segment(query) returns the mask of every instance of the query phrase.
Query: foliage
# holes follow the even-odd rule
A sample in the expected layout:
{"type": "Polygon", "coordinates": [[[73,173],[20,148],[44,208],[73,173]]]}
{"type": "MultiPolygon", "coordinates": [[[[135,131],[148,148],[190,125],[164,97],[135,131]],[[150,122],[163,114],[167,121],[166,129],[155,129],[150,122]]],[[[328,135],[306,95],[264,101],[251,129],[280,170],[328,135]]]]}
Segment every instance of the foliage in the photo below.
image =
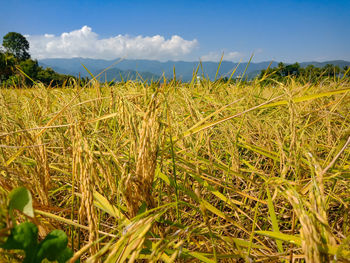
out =
{"type": "Polygon", "coordinates": [[[2,245],[0,247],[7,250],[24,250],[25,254],[24,263],[35,263],[42,262],[42,260],[47,259],[51,261],[56,261],[59,263],[64,263],[68,260],[73,256],[73,252],[67,247],[68,240],[66,234],[61,230],[54,230],[47,235],[44,240],[37,244],[38,230],[35,224],[29,222],[25,222],[15,226],[11,231],[11,233],[6,242],[2,245]]]}
{"type": "MultiPolygon", "coordinates": [[[[52,261],[56,261],[59,263],[66,263],[73,255],[72,250],[67,247],[68,239],[65,233],[61,230],[52,230],[42,241],[38,243],[38,229],[36,225],[30,222],[24,222],[17,225],[14,219],[12,223],[15,227],[12,227],[9,235],[4,243],[0,244],[0,248],[7,250],[23,250],[25,253],[23,263],[37,263],[41,262],[45,259],[52,261]]],[[[15,209],[32,218],[34,217],[34,211],[32,205],[32,198],[29,190],[23,187],[19,187],[11,191],[9,195],[9,200],[8,211],[12,217],[13,210],[15,209]]]]}
{"type": "Polygon", "coordinates": [[[3,45],[6,49],[6,52],[0,50],[0,83],[4,86],[18,87],[23,86],[27,87],[39,82],[49,86],[54,86],[63,85],[71,79],[76,79],[72,76],[58,74],[50,68],[43,69],[39,64],[37,60],[31,60],[28,52],[29,44],[25,37],[18,33],[11,32],[4,36],[3,45]]]}
{"type": "Polygon", "coordinates": [[[26,84],[29,85],[31,84],[32,80],[37,79],[37,77],[38,73],[42,70],[39,66],[38,63],[39,62],[29,59],[22,61],[19,63],[19,67],[25,74],[25,76],[22,76],[26,84]]]}
{"type": "Polygon", "coordinates": [[[295,63],[293,64],[287,65],[281,62],[280,62],[276,68],[269,68],[265,70],[262,70],[259,76],[259,79],[264,79],[264,83],[272,83],[276,81],[280,82],[284,82],[288,79],[285,77],[292,77],[300,80],[306,82],[314,82],[318,81],[323,78],[334,78],[340,76],[340,73],[345,74],[347,67],[342,70],[337,66],[332,65],[328,64],[321,68],[318,68],[313,65],[309,65],[304,68],[300,67],[299,63],[295,63]]]}
{"type": "Polygon", "coordinates": [[[74,79],[74,77],[60,74],[57,73],[50,68],[43,69],[36,60],[29,59],[21,61],[17,64],[17,60],[9,55],[2,54],[1,60],[0,71],[0,77],[5,86],[20,86],[23,84],[26,86],[30,86],[36,83],[36,82],[40,82],[48,86],[55,86],[62,85],[70,79],[74,79]]]}
{"type": "Polygon", "coordinates": [[[0,51],[0,83],[10,78],[10,77],[13,73],[15,69],[16,60],[14,56],[8,53],[5,53],[0,51]]]}
{"type": "Polygon", "coordinates": [[[9,195],[10,201],[9,200],[9,205],[8,207],[10,215],[12,215],[13,210],[16,209],[20,211],[24,214],[30,217],[34,217],[34,211],[32,205],[32,197],[29,191],[29,190],[24,187],[20,187],[11,191],[9,195]]]}
{"type": "Polygon", "coordinates": [[[29,47],[29,43],[25,37],[19,33],[15,32],[8,32],[3,38],[3,42],[2,44],[4,48],[5,48],[7,52],[13,54],[17,60],[21,61],[26,60],[30,58],[30,54],[28,53],[29,47]]]}
{"type": "Polygon", "coordinates": [[[72,76],[64,75],[56,73],[55,71],[50,68],[42,69],[42,67],[40,67],[40,69],[35,79],[47,85],[54,86],[61,86],[70,79],[76,79],[72,76]]]}

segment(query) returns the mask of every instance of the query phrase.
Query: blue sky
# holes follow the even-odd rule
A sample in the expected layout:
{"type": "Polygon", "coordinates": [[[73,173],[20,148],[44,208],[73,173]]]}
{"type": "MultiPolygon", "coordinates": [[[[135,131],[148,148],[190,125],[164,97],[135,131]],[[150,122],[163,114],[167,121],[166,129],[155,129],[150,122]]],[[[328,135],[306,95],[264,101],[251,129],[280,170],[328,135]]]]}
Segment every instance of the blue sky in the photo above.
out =
{"type": "Polygon", "coordinates": [[[0,0],[1,11],[0,22],[0,39],[9,31],[20,32],[30,40],[32,56],[37,58],[52,57],[72,57],[76,56],[111,59],[118,57],[166,60],[217,60],[224,51],[226,60],[237,61],[247,61],[254,51],[254,62],[272,60],[288,62],[319,61],[338,59],[350,60],[350,1],[230,1],[166,1],[122,1],[40,0],[0,0]]]}

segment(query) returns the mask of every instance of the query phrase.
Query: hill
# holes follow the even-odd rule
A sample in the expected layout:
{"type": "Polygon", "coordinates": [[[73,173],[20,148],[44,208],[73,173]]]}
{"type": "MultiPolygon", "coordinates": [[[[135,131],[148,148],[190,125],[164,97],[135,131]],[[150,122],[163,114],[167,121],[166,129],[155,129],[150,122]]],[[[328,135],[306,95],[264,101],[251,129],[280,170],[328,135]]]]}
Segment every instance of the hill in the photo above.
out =
{"type": "MultiPolygon", "coordinates": [[[[138,79],[147,81],[148,80],[153,80],[157,81],[160,77],[160,76],[153,74],[149,72],[139,72],[132,70],[121,70],[117,68],[111,68],[102,73],[98,78],[101,82],[104,82],[128,80],[134,80],[138,79]]],[[[101,73],[103,70],[104,69],[98,70],[92,72],[94,76],[96,76],[101,73]]]]}
{"type": "MultiPolygon", "coordinates": [[[[53,68],[56,72],[67,74],[86,76],[89,76],[88,72],[84,69],[83,65],[92,72],[97,73],[112,65],[109,75],[115,76],[120,74],[124,75],[137,76],[136,71],[142,76],[148,76],[147,79],[156,78],[164,74],[168,79],[173,77],[174,67],[176,72],[176,77],[184,81],[188,81],[192,79],[193,73],[197,68],[200,62],[170,61],[163,62],[152,60],[126,60],[118,61],[120,59],[110,60],[79,58],[63,59],[57,58],[55,59],[43,59],[38,61],[40,65],[53,68]]],[[[202,62],[197,74],[214,79],[216,74],[219,63],[215,62],[202,62]]],[[[271,62],[250,63],[246,73],[250,79],[251,78],[259,74],[261,70],[266,69],[271,62]]],[[[345,66],[350,66],[350,62],[341,60],[334,60],[336,61],[314,62],[303,62],[299,64],[303,67],[312,64],[317,67],[321,67],[327,64],[331,64],[339,66],[342,68],[345,66]]],[[[232,71],[238,64],[238,63],[227,61],[223,61],[219,71],[219,77],[229,76],[232,71]]],[[[248,64],[247,62],[239,63],[235,76],[242,75],[248,64]]],[[[276,67],[279,63],[273,60],[270,67],[276,67]]]]}
{"type": "MultiPolygon", "coordinates": [[[[96,76],[119,60],[108,61],[110,60],[89,59],[77,58],[73,58],[71,59],[47,59],[39,60],[39,65],[45,68],[49,67],[59,73],[77,76],[86,77],[90,77],[90,74],[85,70],[84,66],[94,75],[96,76]]],[[[123,78],[125,80],[131,79],[134,80],[140,77],[145,80],[155,79],[159,79],[159,76],[147,71],[143,72],[130,69],[123,70],[114,66],[104,72],[99,78],[102,81],[110,81],[114,80],[119,81],[123,78]]]]}

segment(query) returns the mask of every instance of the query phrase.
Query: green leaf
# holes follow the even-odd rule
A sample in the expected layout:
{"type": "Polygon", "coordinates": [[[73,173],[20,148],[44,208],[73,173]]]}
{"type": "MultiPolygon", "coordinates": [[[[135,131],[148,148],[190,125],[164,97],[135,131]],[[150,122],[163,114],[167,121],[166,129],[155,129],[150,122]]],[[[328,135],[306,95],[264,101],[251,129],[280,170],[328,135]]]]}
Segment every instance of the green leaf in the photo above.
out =
{"type": "Polygon", "coordinates": [[[11,212],[14,208],[20,211],[24,214],[30,217],[34,217],[34,212],[32,204],[32,197],[30,191],[24,187],[20,187],[11,191],[9,195],[10,202],[9,203],[9,209],[11,212]]]}
{"type": "Polygon", "coordinates": [[[25,258],[23,263],[36,263],[35,258],[37,247],[38,229],[35,224],[29,222],[25,222],[15,226],[11,231],[11,233],[4,245],[1,246],[1,248],[10,250],[15,249],[20,249],[25,251],[25,258]]]}
{"type": "Polygon", "coordinates": [[[215,207],[206,201],[207,200],[202,199],[201,202],[206,208],[207,209],[214,214],[226,220],[235,226],[247,233],[249,232],[242,226],[236,222],[231,218],[227,216],[226,215],[226,214],[215,207]]]}
{"type": "Polygon", "coordinates": [[[256,234],[267,236],[278,240],[284,241],[289,243],[294,244],[298,246],[301,246],[301,238],[296,236],[285,234],[279,232],[267,231],[255,231],[256,234]]]}
{"type": "Polygon", "coordinates": [[[6,242],[1,247],[1,248],[6,249],[19,249],[26,250],[35,248],[37,244],[38,230],[38,229],[35,224],[34,224],[30,222],[25,222],[15,226],[11,231],[11,233],[6,242]]]}
{"type": "Polygon", "coordinates": [[[169,187],[170,185],[173,186],[174,184],[173,180],[163,173],[161,171],[159,167],[157,167],[155,172],[155,176],[158,178],[159,178],[165,182],[169,187]]]}
{"type": "MultiPolygon", "coordinates": [[[[339,89],[331,91],[319,93],[318,94],[306,95],[301,97],[297,97],[292,99],[294,103],[305,102],[303,101],[308,101],[324,97],[328,97],[333,95],[345,93],[350,91],[350,88],[345,88],[347,89],[339,89]]],[[[276,102],[267,104],[259,108],[269,108],[277,106],[288,105],[288,100],[284,100],[276,102]]]]}
{"type": "Polygon", "coordinates": [[[141,206],[140,206],[138,211],[137,214],[138,215],[140,215],[144,213],[145,211],[146,213],[147,207],[147,203],[146,202],[142,202],[141,206]]]}
{"type": "Polygon", "coordinates": [[[57,260],[61,255],[64,251],[64,253],[68,253],[66,249],[68,243],[68,239],[66,235],[62,230],[58,230],[56,229],[49,233],[42,242],[40,242],[38,249],[37,258],[37,262],[41,262],[42,260],[46,258],[51,261],[57,260]]]}
{"type": "MultiPolygon", "coordinates": [[[[270,216],[270,217],[272,224],[272,228],[274,232],[280,232],[279,230],[278,221],[276,216],[274,207],[270,192],[268,188],[265,190],[267,191],[268,201],[267,199],[268,204],[268,208],[270,216]]],[[[283,253],[283,245],[281,241],[280,240],[276,240],[276,243],[279,253],[283,253]]]]}
{"type": "MultiPolygon", "coordinates": [[[[256,234],[264,235],[265,236],[276,239],[277,240],[281,240],[298,246],[301,247],[302,242],[300,237],[271,231],[255,231],[256,234]]],[[[324,247],[319,247],[319,249],[325,253],[331,254],[332,255],[336,255],[339,248],[339,246],[326,246],[324,247]]],[[[342,250],[339,256],[341,258],[349,259],[350,255],[350,251],[346,250],[342,250]]]]}
{"type": "Polygon", "coordinates": [[[105,212],[114,217],[118,219],[125,220],[126,220],[127,223],[131,223],[130,222],[121,211],[117,207],[113,205],[103,196],[96,191],[95,191],[93,195],[94,197],[94,205],[105,212]]]}
{"type": "MultiPolygon", "coordinates": [[[[69,259],[73,257],[73,252],[70,248],[66,247],[59,255],[56,259],[58,262],[59,263],[66,263],[69,259]]],[[[78,262],[77,260],[76,262],[78,262]]]]}
{"type": "Polygon", "coordinates": [[[215,263],[215,261],[211,259],[210,260],[207,256],[207,254],[199,252],[194,251],[190,251],[186,249],[183,249],[184,252],[189,255],[195,258],[200,260],[202,262],[211,263],[215,263]]]}
{"type": "MultiPolygon", "coordinates": [[[[220,238],[225,241],[232,244],[234,243],[237,246],[243,248],[248,248],[250,244],[250,242],[246,240],[238,238],[233,238],[229,236],[221,236],[220,238]]],[[[260,245],[256,244],[253,243],[251,246],[253,248],[261,249],[265,249],[266,248],[260,245]]]]}

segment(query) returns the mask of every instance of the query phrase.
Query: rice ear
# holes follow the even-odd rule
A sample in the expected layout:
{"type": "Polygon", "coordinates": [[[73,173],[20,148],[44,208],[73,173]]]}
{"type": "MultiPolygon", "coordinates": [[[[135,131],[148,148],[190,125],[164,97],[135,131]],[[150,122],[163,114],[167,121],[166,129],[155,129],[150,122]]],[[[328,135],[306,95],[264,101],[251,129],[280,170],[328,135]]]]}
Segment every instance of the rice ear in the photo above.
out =
{"type": "MultiPolygon", "coordinates": [[[[93,202],[93,195],[95,188],[93,183],[96,176],[96,171],[94,167],[93,153],[91,151],[87,139],[83,136],[82,127],[76,125],[73,129],[73,135],[72,151],[73,155],[72,162],[72,169],[74,178],[79,179],[79,183],[81,195],[81,205],[79,211],[79,218],[80,222],[88,221],[89,231],[89,244],[96,242],[98,238],[98,219],[93,202]]],[[[92,245],[89,252],[93,255],[99,251],[98,245],[92,245]]]]}
{"type": "Polygon", "coordinates": [[[135,173],[126,175],[125,180],[125,189],[123,195],[129,211],[130,217],[135,217],[141,204],[145,202],[148,208],[152,208],[155,207],[154,199],[152,195],[152,186],[154,178],[157,161],[157,156],[158,150],[160,129],[159,114],[160,111],[158,106],[156,94],[154,94],[148,106],[148,108],[143,118],[141,129],[139,133],[139,138],[137,147],[137,157],[135,173]]]}

